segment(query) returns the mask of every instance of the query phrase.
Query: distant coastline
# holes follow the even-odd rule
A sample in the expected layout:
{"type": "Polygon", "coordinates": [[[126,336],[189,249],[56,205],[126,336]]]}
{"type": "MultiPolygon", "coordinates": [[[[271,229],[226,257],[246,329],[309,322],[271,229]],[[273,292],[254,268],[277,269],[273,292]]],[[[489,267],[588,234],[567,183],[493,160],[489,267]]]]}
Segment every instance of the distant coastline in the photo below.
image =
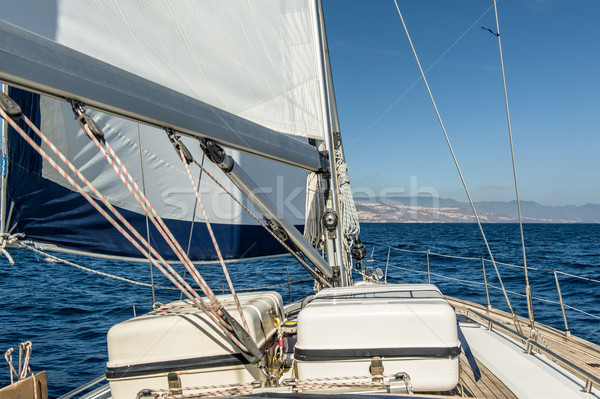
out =
{"type": "MultiPolygon", "coordinates": [[[[361,222],[382,223],[472,223],[476,222],[475,218],[468,202],[462,202],[451,199],[419,196],[420,197],[381,197],[368,199],[362,198],[355,198],[356,208],[361,222]]],[[[568,205],[564,206],[552,206],[542,205],[533,201],[521,201],[521,210],[524,223],[600,223],[600,205],[590,204],[579,206],[568,205]]],[[[516,201],[505,202],[499,201],[481,201],[474,204],[481,222],[486,223],[518,223],[516,201]]]]}

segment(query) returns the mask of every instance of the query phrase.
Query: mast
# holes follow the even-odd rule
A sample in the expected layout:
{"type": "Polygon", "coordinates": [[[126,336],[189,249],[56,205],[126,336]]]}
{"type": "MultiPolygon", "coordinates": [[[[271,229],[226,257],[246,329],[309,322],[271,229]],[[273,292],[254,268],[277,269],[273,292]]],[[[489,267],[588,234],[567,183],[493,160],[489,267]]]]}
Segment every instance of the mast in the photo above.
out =
{"type": "Polygon", "coordinates": [[[337,188],[337,178],[335,152],[337,143],[341,151],[341,140],[335,140],[332,122],[335,121],[337,126],[337,111],[333,91],[333,87],[326,48],[326,34],[321,0],[314,0],[315,14],[315,36],[317,44],[317,54],[319,58],[321,88],[321,107],[323,114],[323,124],[325,135],[324,144],[329,156],[328,160],[330,172],[327,177],[328,187],[326,206],[324,217],[325,226],[328,230],[325,251],[330,265],[339,267],[340,273],[340,285],[345,286],[350,283],[350,276],[346,267],[345,257],[343,253],[341,223],[339,223],[340,209],[337,188]]]}

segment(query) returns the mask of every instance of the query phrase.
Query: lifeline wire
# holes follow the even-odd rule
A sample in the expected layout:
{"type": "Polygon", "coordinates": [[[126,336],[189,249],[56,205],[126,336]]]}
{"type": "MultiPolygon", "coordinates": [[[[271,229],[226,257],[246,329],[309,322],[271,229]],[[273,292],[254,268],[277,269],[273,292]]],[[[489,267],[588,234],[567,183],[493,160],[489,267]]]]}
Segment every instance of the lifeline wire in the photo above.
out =
{"type": "MultiPolygon", "coordinates": [[[[397,0],[394,0],[395,5],[414,55],[433,106],[454,162],[468,199],[475,217],[489,255],[500,280],[501,285],[504,289],[504,286],[501,279],[488,242],[482,227],[482,225],[476,210],[465,180],[461,171],[456,157],[451,144],[440,114],[434,99],[414,46],[411,39],[406,25],[398,5],[397,0]]],[[[522,332],[519,324],[507,294],[504,292],[505,299],[519,331],[522,332]]]]}

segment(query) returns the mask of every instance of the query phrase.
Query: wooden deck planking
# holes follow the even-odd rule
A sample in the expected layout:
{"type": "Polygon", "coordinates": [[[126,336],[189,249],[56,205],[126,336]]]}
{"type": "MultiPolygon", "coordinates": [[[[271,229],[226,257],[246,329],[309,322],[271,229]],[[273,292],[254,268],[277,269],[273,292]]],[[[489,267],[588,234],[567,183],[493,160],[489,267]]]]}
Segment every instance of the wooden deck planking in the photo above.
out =
{"type": "Polygon", "coordinates": [[[487,368],[480,362],[476,358],[474,359],[478,369],[478,375],[476,376],[463,352],[460,359],[461,363],[460,385],[459,392],[462,388],[465,397],[487,398],[506,399],[517,399],[513,392],[487,368]]]}
{"type": "MultiPolygon", "coordinates": [[[[536,323],[536,328],[538,335],[536,342],[544,346],[553,352],[594,376],[600,379],[600,346],[576,337],[566,337],[564,333],[551,327],[536,323]]],[[[511,315],[505,312],[494,309],[489,311],[484,307],[480,305],[466,301],[450,298],[446,298],[455,308],[458,314],[467,315],[467,309],[470,308],[491,318],[511,328],[516,330],[514,321],[511,315]]],[[[528,319],[517,317],[523,329],[523,335],[527,336],[531,336],[528,319]]],[[[519,341],[519,337],[502,329],[494,328],[499,332],[519,341]]],[[[477,316],[469,314],[470,318],[477,319],[477,316]]],[[[485,327],[487,322],[480,320],[485,327]]]]}

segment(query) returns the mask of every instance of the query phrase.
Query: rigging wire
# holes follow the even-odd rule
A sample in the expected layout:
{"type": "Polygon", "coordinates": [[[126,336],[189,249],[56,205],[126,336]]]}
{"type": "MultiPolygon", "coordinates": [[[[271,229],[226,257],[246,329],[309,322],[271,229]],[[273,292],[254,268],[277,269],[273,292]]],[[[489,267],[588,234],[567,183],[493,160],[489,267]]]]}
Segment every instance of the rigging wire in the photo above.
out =
{"type": "MultiPolygon", "coordinates": [[[[141,124],[137,121],[138,135],[139,151],[141,172],[142,186],[144,194],[146,194],[145,173],[143,158],[142,148],[141,129],[141,124]]],[[[152,265],[153,264],[149,263],[150,267],[149,267],[151,283],[152,285],[151,291],[152,295],[152,303],[153,305],[156,301],[154,283],[153,270],[152,265]]],[[[150,235],[149,220],[148,215],[145,216],[146,232],[146,240],[150,243],[150,235]]],[[[185,280],[185,274],[184,277],[185,280]]]]}
{"type": "Polygon", "coordinates": [[[180,146],[179,153],[182,161],[184,165],[191,184],[196,197],[196,202],[199,206],[203,216],[208,231],[211,238],[225,277],[239,313],[245,330],[250,335],[250,331],[242,309],[227,268],[225,264],[224,260],[207,214],[204,207],[197,188],[187,162],[182,148],[180,146]]]}
{"type": "MultiPolygon", "coordinates": [[[[211,303],[209,307],[204,306],[200,307],[219,326],[232,342],[245,352],[252,353],[233,333],[235,327],[225,322],[225,315],[221,304],[212,290],[205,281],[189,258],[185,253],[179,243],[158,214],[147,198],[141,191],[139,187],[120,159],[106,140],[102,140],[107,150],[102,147],[100,140],[92,133],[88,124],[85,124],[85,130],[88,135],[94,142],[121,180],[126,186],[142,208],[150,218],[154,225],[177,256],[182,262],[202,291],[207,296],[211,303]],[[144,203],[139,199],[140,195],[144,203]],[[135,188],[135,192],[131,187],[135,188]]],[[[244,328],[249,337],[249,330],[238,301],[235,301],[240,312],[244,328]]],[[[172,273],[185,283],[177,273],[172,269],[172,273]]],[[[203,301],[200,297],[200,304],[203,305],[203,301]]],[[[185,157],[182,152],[182,156],[185,163],[185,157]]],[[[191,178],[192,185],[194,185],[193,178],[191,178]]],[[[197,295],[195,291],[192,292],[197,295]]]]}
{"type": "Polygon", "coordinates": [[[217,178],[212,175],[206,168],[195,160],[193,161],[199,168],[203,169],[204,173],[214,182],[254,219],[274,237],[306,270],[323,284],[328,287],[331,287],[331,284],[309,266],[307,262],[305,261],[280,238],[276,235],[274,231],[270,228],[262,221],[229,190],[224,187],[224,185],[219,182],[217,178]]]}
{"type": "MultiPolygon", "coordinates": [[[[414,55],[416,61],[430,98],[449,149],[466,194],[480,231],[492,263],[500,280],[501,285],[503,286],[492,252],[486,237],[478,214],[476,210],[465,180],[462,173],[445,127],[424,72],[414,46],[403,17],[397,2],[397,0],[394,0],[395,5],[414,55]]],[[[505,299],[512,315],[518,330],[522,333],[522,330],[509,299],[505,293],[505,299]]]]}
{"type": "MultiPolygon", "coordinates": [[[[194,201],[194,206],[192,214],[190,230],[187,249],[186,254],[189,258],[189,255],[191,247],[193,232],[195,224],[195,221],[197,209],[197,201],[194,201]]],[[[200,189],[202,180],[202,175],[203,173],[201,169],[200,171],[197,186],[198,184],[198,189],[200,189]]],[[[184,270],[183,277],[185,280],[187,271],[184,266],[184,270]]],[[[204,164],[205,156],[203,152],[201,163],[204,164]]],[[[180,301],[182,298],[182,293],[180,296],[180,301]]]]}
{"type": "Polygon", "coordinates": [[[496,0],[494,0],[494,7],[496,23],[496,34],[498,44],[504,93],[508,131],[511,153],[512,164],[516,198],[520,233],[526,286],[526,294],[527,298],[528,314],[531,328],[534,329],[535,325],[533,309],[532,295],[529,281],[527,261],[522,218],[520,200],[517,180],[517,176],[515,159],[512,132],[506,83],[505,72],[499,26],[499,21],[497,9],[496,0]]]}
{"type": "MultiPolygon", "coordinates": [[[[347,151],[349,151],[381,121],[421,80],[423,78],[419,77],[391,104],[388,107],[354,142],[350,145],[347,151]]],[[[426,74],[435,67],[438,63],[442,61],[445,57],[455,46],[459,44],[466,35],[490,12],[494,5],[492,5],[473,22],[471,26],[464,31],[425,71],[426,74]]]]}
{"type": "MultiPolygon", "coordinates": [[[[9,116],[0,107],[0,114],[36,152],[53,167],[102,215],[148,259],[177,287],[200,309],[208,315],[211,319],[228,337],[233,343],[245,352],[249,352],[248,348],[237,339],[231,332],[231,328],[213,306],[207,306],[204,300],[191,286],[181,279],[179,275],[158,253],[109,202],[50,141],[24,114],[23,118],[28,125],[41,139],[69,168],[115,216],[139,241],[134,240],[132,236],[112,217],[77,183],[51,157],[9,116]],[[158,262],[160,261],[165,267],[164,269],[158,262]],[[148,247],[149,252],[143,246],[148,247]]],[[[89,135],[93,136],[87,123],[84,128],[89,135]]]]}

